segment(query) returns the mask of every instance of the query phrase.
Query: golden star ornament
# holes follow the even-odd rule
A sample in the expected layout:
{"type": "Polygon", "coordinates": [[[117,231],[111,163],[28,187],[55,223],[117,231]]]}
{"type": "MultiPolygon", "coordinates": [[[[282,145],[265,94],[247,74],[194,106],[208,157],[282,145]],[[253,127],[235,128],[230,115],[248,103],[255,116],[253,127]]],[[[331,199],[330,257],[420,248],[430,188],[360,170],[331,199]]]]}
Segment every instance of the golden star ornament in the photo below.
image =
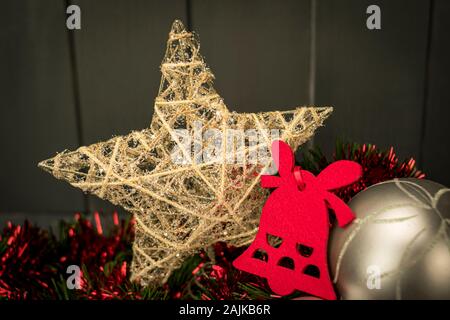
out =
{"type": "Polygon", "coordinates": [[[252,241],[257,231],[261,209],[268,192],[259,186],[260,175],[271,166],[270,147],[273,139],[282,139],[295,149],[310,138],[315,131],[332,112],[332,108],[299,107],[293,110],[256,113],[238,113],[229,111],[223,100],[213,88],[214,76],[199,53],[200,45],[195,34],[187,31],[180,21],[175,21],[170,32],[165,55],[161,67],[162,78],[158,95],[155,100],[153,117],[149,128],[105,141],[82,147],[74,151],[63,151],[52,158],[39,163],[39,167],[74,186],[124,208],[133,215],[135,222],[135,238],[133,246],[132,278],[144,285],[165,283],[174,269],[178,268],[186,257],[218,241],[224,241],[237,246],[248,244],[252,241]]]}

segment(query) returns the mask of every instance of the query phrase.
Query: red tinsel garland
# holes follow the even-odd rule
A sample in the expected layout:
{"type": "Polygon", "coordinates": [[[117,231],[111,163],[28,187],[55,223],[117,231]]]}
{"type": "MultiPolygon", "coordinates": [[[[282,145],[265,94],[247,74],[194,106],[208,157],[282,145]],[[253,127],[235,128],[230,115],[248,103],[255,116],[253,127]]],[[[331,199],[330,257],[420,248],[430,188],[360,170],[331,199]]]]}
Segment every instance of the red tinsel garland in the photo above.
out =
{"type": "Polygon", "coordinates": [[[406,178],[408,177],[421,179],[425,177],[425,174],[416,168],[416,161],[412,158],[402,162],[398,158],[392,146],[386,151],[379,150],[376,145],[366,144],[360,145],[352,143],[338,145],[331,160],[327,159],[320,150],[313,150],[303,154],[303,158],[300,164],[301,166],[317,175],[321,171],[331,163],[337,160],[351,160],[361,164],[363,171],[363,175],[358,181],[353,184],[335,191],[340,198],[347,202],[356,194],[374,184],[396,178],[406,178]]]}
{"type": "MultiPolygon", "coordinates": [[[[88,220],[77,214],[74,223],[62,225],[60,240],[50,233],[26,223],[21,226],[8,223],[0,234],[0,299],[163,299],[167,298],[184,299],[261,299],[273,297],[264,280],[241,272],[233,268],[231,263],[244,249],[231,247],[223,243],[219,243],[193,257],[182,267],[172,275],[167,284],[159,288],[144,288],[129,280],[129,265],[132,257],[133,225],[132,221],[120,221],[116,212],[113,216],[114,226],[108,235],[104,233],[98,213],[94,213],[95,226],[88,220]],[[69,265],[81,266],[82,272],[81,280],[82,290],[68,290],[66,285],[67,269],[69,265]]],[[[337,195],[347,201],[360,191],[376,183],[396,178],[407,177],[424,178],[424,174],[416,169],[414,159],[403,162],[399,161],[392,148],[385,152],[380,151],[373,145],[364,145],[347,144],[338,146],[331,162],[318,151],[311,151],[300,164],[304,168],[316,174],[334,160],[347,159],[360,163],[363,168],[363,176],[359,181],[348,187],[336,191],[337,195]]]]}
{"type": "Polygon", "coordinates": [[[52,289],[50,284],[46,281],[55,275],[55,270],[52,265],[53,259],[52,241],[48,233],[25,222],[22,226],[8,223],[0,235],[0,297],[11,299],[40,298],[40,292],[47,291],[51,293],[52,289]]]}

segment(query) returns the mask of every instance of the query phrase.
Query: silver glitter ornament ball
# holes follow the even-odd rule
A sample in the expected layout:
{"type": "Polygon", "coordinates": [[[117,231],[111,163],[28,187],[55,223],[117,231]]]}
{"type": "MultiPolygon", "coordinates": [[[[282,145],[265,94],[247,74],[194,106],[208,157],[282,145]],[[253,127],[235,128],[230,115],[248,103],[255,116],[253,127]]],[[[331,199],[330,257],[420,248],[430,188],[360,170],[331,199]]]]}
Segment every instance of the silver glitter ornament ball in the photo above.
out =
{"type": "Polygon", "coordinates": [[[449,235],[450,213],[450,189],[429,180],[407,178],[392,180],[374,185],[356,195],[349,204],[356,216],[355,222],[343,229],[335,227],[331,233],[329,250],[331,274],[341,299],[450,299],[450,246],[449,235]]]}

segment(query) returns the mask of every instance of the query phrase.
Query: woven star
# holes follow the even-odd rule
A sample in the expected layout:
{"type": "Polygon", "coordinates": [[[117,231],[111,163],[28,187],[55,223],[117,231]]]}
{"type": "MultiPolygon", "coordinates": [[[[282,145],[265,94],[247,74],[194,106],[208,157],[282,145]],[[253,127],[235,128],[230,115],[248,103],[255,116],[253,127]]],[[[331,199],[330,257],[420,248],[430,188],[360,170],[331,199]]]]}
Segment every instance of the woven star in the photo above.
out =
{"type": "Polygon", "coordinates": [[[200,249],[218,241],[225,241],[238,246],[250,243],[256,234],[261,208],[268,193],[259,186],[260,175],[270,166],[270,147],[272,140],[281,138],[294,149],[309,139],[331,112],[332,108],[300,107],[290,111],[279,111],[254,114],[230,112],[217,92],[213,88],[213,75],[199,52],[200,45],[194,33],[187,32],[180,21],[175,21],[169,34],[165,56],[161,65],[162,78],[159,93],[155,100],[153,118],[149,128],[71,151],[63,151],[52,158],[39,163],[39,167],[83,190],[122,207],[133,214],[135,221],[135,240],[133,246],[132,278],[140,281],[143,285],[164,283],[174,269],[180,266],[184,259],[200,249]],[[258,139],[245,136],[231,148],[225,138],[218,144],[217,135],[197,134],[211,132],[237,132],[256,133],[258,139]],[[180,136],[180,132],[195,132],[192,139],[180,136]],[[279,130],[279,136],[273,136],[270,130],[279,130]]]}

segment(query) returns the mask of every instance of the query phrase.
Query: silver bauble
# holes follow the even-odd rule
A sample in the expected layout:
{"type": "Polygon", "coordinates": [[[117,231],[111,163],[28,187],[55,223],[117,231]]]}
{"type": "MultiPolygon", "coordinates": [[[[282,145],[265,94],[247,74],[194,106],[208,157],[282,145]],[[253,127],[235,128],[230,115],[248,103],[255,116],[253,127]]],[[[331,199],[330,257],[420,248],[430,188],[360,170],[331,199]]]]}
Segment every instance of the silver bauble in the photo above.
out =
{"type": "Polygon", "coordinates": [[[450,243],[449,239],[450,209],[450,189],[429,180],[407,178],[393,180],[377,184],[357,194],[349,204],[356,216],[355,222],[343,229],[334,227],[330,239],[330,265],[332,278],[342,299],[450,299],[450,243]]]}

